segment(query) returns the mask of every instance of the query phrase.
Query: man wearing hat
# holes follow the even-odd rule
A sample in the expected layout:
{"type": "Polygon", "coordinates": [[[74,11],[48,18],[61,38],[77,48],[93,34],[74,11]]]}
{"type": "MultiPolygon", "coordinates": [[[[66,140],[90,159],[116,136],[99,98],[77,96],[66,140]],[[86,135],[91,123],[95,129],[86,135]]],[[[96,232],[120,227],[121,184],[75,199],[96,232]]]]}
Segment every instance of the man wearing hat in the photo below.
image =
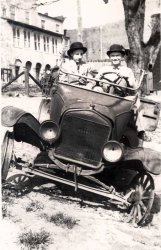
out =
{"type": "MultiPolygon", "coordinates": [[[[134,96],[134,91],[130,92],[129,93],[127,89],[124,90],[120,88],[111,87],[108,83],[108,79],[113,82],[117,84],[118,86],[129,87],[136,89],[138,86],[138,84],[135,79],[133,72],[130,68],[123,64],[122,61],[125,64],[125,57],[127,54],[127,52],[123,46],[119,44],[112,44],[107,52],[107,56],[108,54],[111,64],[112,65],[102,67],[99,71],[96,77],[96,78],[104,81],[107,76],[107,83],[100,84],[100,85],[105,93],[106,92],[120,96],[125,97],[131,95],[129,98],[134,96]]],[[[140,102],[138,98],[136,102],[134,108],[135,108],[137,112],[136,125],[138,133],[138,137],[143,140],[148,141],[150,141],[150,138],[146,135],[144,127],[144,123],[142,110],[140,108],[140,102]]]]}
{"type": "Polygon", "coordinates": [[[75,42],[70,45],[70,49],[67,52],[68,57],[69,55],[69,61],[60,67],[60,75],[59,80],[62,81],[68,82],[72,84],[79,85],[83,85],[87,88],[92,89],[95,84],[94,82],[89,82],[84,78],[80,77],[82,76],[89,77],[91,78],[92,76],[90,72],[91,70],[89,66],[84,62],[83,61],[83,55],[87,52],[87,48],[83,46],[84,45],[80,42],[75,42]],[[80,75],[78,76],[74,76],[70,75],[70,73],[73,74],[80,75]]]}
{"type": "MultiPolygon", "coordinates": [[[[114,45],[111,45],[109,50],[107,52],[107,56],[108,54],[111,64],[112,65],[105,66],[100,69],[97,76],[95,76],[99,79],[105,78],[107,75],[107,79],[114,82],[118,77],[119,75],[120,79],[116,82],[119,86],[130,87],[135,89],[138,86],[133,73],[131,69],[124,65],[122,65],[125,60],[124,58],[127,53],[126,52],[125,48],[121,45],[117,44],[112,44],[114,45]]],[[[120,91],[120,93],[118,89],[110,87],[109,89],[108,80],[107,83],[102,86],[104,91],[107,92],[109,92],[113,94],[117,94],[121,96],[125,96],[128,94],[120,91]]]]}

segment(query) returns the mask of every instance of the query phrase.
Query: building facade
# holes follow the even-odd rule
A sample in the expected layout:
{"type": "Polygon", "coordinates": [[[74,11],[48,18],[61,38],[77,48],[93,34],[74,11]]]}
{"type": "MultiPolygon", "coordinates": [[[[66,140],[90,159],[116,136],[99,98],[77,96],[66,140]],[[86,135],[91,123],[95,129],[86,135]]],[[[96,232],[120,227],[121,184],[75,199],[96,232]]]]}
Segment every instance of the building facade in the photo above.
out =
{"type": "Polygon", "coordinates": [[[61,54],[65,47],[68,47],[69,42],[69,38],[65,34],[63,27],[64,17],[61,16],[57,17],[50,17],[47,13],[43,14],[36,11],[36,5],[33,4],[34,1],[25,1],[28,3],[26,5],[23,0],[22,2],[17,0],[12,1],[8,0],[1,4],[1,35],[0,39],[1,43],[1,76],[2,82],[7,82],[14,77],[27,68],[36,79],[40,79],[41,73],[54,66],[60,63],[61,58],[61,54]]]}

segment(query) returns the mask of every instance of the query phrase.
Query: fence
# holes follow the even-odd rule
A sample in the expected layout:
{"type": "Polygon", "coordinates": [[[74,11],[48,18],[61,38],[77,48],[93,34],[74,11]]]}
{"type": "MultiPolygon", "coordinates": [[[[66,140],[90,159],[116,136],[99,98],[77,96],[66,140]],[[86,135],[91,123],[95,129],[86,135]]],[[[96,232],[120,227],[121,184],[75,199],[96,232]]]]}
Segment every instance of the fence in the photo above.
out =
{"type": "Polygon", "coordinates": [[[26,96],[29,96],[29,78],[31,78],[38,86],[38,88],[39,86],[41,90],[42,88],[42,87],[39,81],[34,78],[29,72],[27,69],[24,71],[23,71],[11,80],[6,84],[3,86],[2,87],[2,93],[4,89],[14,82],[20,77],[23,75],[25,76],[25,82],[24,80],[25,84],[25,92],[26,96]]]}

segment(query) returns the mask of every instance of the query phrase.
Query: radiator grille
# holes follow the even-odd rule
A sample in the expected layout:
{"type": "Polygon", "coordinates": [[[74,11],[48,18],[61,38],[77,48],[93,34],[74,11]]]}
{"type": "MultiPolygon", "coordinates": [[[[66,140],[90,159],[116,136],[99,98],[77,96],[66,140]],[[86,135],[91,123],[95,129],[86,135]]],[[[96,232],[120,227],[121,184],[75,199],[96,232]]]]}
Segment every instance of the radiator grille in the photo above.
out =
{"type": "Polygon", "coordinates": [[[66,159],[70,161],[79,163],[85,165],[95,167],[99,166],[102,158],[102,148],[104,144],[109,139],[110,128],[109,124],[105,125],[106,124],[99,124],[95,122],[87,120],[83,118],[72,116],[68,114],[64,118],[62,122],[61,133],[61,137],[55,149],[55,156],[60,157],[58,158],[66,159]]]}

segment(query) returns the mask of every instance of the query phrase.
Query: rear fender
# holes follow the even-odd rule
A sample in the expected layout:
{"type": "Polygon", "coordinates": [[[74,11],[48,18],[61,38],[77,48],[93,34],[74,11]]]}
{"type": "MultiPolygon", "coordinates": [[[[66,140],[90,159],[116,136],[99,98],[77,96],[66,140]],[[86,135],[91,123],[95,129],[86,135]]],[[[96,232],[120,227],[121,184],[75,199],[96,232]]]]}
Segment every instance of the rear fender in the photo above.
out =
{"type": "Polygon", "coordinates": [[[34,116],[27,112],[18,108],[11,106],[7,106],[2,109],[2,125],[8,127],[13,127],[14,135],[14,139],[17,141],[22,141],[28,143],[41,149],[45,148],[44,147],[44,143],[39,134],[40,123],[37,120],[34,116]]]}
{"type": "Polygon", "coordinates": [[[140,100],[141,106],[141,107],[143,110],[143,117],[144,127],[146,131],[155,131],[157,127],[159,120],[160,115],[161,105],[159,102],[156,102],[152,100],[147,99],[142,97],[140,100]]]}

